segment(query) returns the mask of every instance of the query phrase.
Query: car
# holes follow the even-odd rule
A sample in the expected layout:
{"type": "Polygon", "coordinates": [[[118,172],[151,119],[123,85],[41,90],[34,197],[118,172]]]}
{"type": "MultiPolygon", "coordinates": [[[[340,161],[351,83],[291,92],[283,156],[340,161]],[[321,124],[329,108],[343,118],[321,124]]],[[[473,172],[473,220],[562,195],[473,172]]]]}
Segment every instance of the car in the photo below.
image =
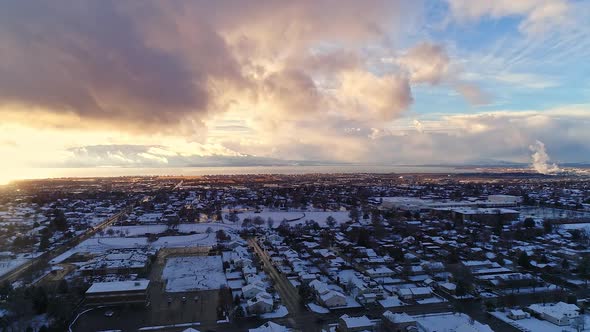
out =
{"type": "Polygon", "coordinates": [[[104,315],[106,317],[112,317],[114,315],[114,311],[110,310],[109,310],[105,312],[104,315]]]}
{"type": "Polygon", "coordinates": [[[187,299],[186,296],[182,296],[181,300],[183,301],[181,302],[186,302],[187,299]]]}
{"type": "Polygon", "coordinates": [[[194,299],[195,303],[196,302],[199,300],[199,296],[195,296],[194,299]]]}
{"type": "Polygon", "coordinates": [[[168,297],[167,302],[170,304],[172,302],[172,298],[170,297],[168,297]]]}

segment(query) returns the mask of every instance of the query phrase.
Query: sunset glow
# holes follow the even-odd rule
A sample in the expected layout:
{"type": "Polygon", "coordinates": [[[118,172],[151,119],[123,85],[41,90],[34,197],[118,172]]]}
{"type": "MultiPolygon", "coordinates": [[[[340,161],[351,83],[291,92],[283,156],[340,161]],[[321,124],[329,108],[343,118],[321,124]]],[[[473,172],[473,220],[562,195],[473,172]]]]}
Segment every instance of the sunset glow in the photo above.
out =
{"type": "Polygon", "coordinates": [[[438,1],[302,1],[288,2],[247,1],[248,5],[227,1],[111,1],[65,3],[45,1],[35,5],[10,0],[0,14],[0,154],[5,156],[3,180],[34,175],[17,169],[52,168],[230,166],[304,163],[425,164],[532,163],[529,146],[540,140],[555,160],[562,162],[585,162],[589,154],[590,86],[582,68],[590,55],[590,31],[586,21],[590,7],[587,2],[562,0],[484,1],[444,0],[438,1]]]}

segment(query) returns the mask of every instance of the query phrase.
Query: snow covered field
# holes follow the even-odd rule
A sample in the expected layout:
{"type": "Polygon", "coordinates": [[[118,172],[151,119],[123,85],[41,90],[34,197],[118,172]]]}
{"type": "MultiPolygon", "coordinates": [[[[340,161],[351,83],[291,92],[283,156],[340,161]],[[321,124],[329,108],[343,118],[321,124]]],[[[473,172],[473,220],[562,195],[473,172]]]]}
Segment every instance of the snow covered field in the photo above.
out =
{"type": "MultiPolygon", "coordinates": [[[[124,226],[112,226],[106,229],[106,233],[111,228],[116,234],[121,233],[127,236],[143,236],[148,233],[153,234],[157,234],[165,232],[168,228],[168,225],[164,224],[150,224],[148,225],[124,226]]],[[[193,232],[198,233],[205,233],[209,228],[214,232],[221,229],[225,231],[230,231],[239,227],[232,224],[231,225],[218,223],[185,223],[183,224],[179,224],[177,228],[178,232],[183,233],[189,233],[193,232]]]]}
{"type": "Polygon", "coordinates": [[[17,258],[5,260],[0,261],[0,276],[1,276],[11,271],[28,262],[29,258],[22,257],[22,255],[18,255],[17,258]]]}
{"type": "Polygon", "coordinates": [[[562,224],[559,226],[566,230],[577,229],[585,229],[590,230],[590,223],[576,223],[572,224],[562,224]]]}
{"type": "Polygon", "coordinates": [[[162,278],[166,280],[166,291],[171,292],[178,292],[198,290],[210,290],[219,289],[221,285],[227,285],[227,281],[223,269],[222,256],[191,256],[189,257],[181,257],[169,258],[163,271],[162,278]]]}
{"type": "Polygon", "coordinates": [[[321,226],[326,226],[326,220],[330,215],[334,218],[337,224],[343,223],[349,221],[349,212],[345,211],[326,212],[322,211],[263,211],[259,213],[247,212],[238,214],[240,222],[247,218],[252,219],[259,217],[265,221],[263,227],[267,227],[265,222],[270,218],[274,221],[273,228],[277,228],[283,220],[288,220],[289,225],[293,226],[297,224],[303,224],[308,220],[314,220],[321,226]]]}
{"type": "Polygon", "coordinates": [[[214,232],[209,234],[198,234],[175,236],[170,236],[162,237],[149,244],[147,237],[93,237],[81,243],[77,246],[65,252],[51,261],[52,264],[57,264],[62,262],[74,254],[80,252],[97,253],[101,253],[111,249],[140,248],[150,246],[155,249],[166,248],[177,248],[203,246],[214,246],[217,242],[216,235],[214,232]]]}

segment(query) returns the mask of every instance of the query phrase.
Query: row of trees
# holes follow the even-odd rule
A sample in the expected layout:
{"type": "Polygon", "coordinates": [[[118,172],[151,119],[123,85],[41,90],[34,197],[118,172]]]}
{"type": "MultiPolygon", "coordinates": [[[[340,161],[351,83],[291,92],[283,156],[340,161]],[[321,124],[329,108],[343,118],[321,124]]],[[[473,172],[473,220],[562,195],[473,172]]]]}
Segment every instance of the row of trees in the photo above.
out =
{"type": "Polygon", "coordinates": [[[22,287],[15,289],[8,283],[3,284],[0,288],[0,296],[8,305],[7,309],[8,313],[5,320],[0,325],[5,330],[11,328],[12,330],[25,331],[32,330],[29,325],[31,317],[36,315],[47,314],[49,325],[40,327],[39,331],[65,331],[73,313],[76,305],[82,297],[87,285],[81,284],[69,285],[66,280],[61,280],[56,287],[51,288],[40,286],[22,287]]]}

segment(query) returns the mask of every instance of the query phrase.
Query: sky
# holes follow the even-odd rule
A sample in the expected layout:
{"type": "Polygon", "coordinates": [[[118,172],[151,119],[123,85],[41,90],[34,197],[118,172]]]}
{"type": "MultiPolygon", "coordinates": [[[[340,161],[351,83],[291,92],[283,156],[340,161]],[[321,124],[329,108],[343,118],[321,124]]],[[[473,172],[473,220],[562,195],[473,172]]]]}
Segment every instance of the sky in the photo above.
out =
{"type": "Polygon", "coordinates": [[[5,174],[24,168],[163,167],[304,164],[463,164],[505,162],[532,163],[535,145],[546,149],[548,162],[590,162],[590,23],[590,1],[562,0],[488,0],[373,1],[324,0],[279,1],[263,0],[91,1],[34,1],[6,0],[0,13],[0,153],[5,174]]]}

